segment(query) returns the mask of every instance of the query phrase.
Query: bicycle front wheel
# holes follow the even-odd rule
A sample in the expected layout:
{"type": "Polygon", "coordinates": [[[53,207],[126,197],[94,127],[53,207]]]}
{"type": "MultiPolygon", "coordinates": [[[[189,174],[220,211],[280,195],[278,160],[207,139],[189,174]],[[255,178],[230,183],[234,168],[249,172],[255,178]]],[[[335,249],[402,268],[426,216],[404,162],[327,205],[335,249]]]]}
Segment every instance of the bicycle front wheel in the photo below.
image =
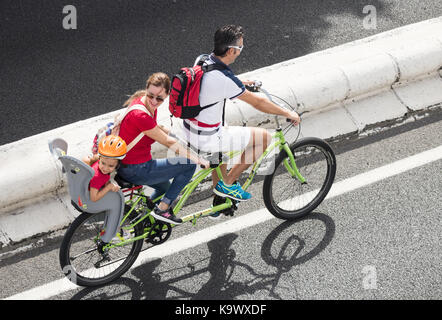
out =
{"type": "Polygon", "coordinates": [[[323,201],[330,189],[333,183],[336,171],[336,159],[333,150],[324,140],[317,138],[303,138],[289,146],[294,156],[297,167],[305,182],[301,183],[297,177],[290,174],[284,164],[284,160],[290,161],[286,152],[282,151],[275,160],[275,169],[272,174],[266,176],[263,185],[263,196],[266,207],[273,215],[281,219],[289,220],[301,218],[311,212],[323,201]]]}
{"type": "MultiPolygon", "coordinates": [[[[105,213],[89,214],[91,213],[83,213],[75,219],[66,232],[61,245],[59,257],[61,267],[67,278],[79,286],[100,286],[112,281],[119,277],[127,271],[135,261],[138,256],[143,244],[142,240],[135,241],[124,246],[111,248],[107,250],[102,248],[102,244],[100,240],[100,234],[103,229],[105,213]]],[[[118,236],[113,239],[111,243],[116,243],[124,240],[128,240],[134,237],[142,235],[144,229],[141,223],[130,230],[126,230],[120,229],[118,236]]]]}

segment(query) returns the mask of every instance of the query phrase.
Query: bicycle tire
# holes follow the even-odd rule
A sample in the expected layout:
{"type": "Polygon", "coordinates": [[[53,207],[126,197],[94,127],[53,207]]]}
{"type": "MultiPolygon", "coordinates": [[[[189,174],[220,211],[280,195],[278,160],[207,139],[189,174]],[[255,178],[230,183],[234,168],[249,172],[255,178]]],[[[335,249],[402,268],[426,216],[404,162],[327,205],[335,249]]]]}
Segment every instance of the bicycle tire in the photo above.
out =
{"type": "MultiPolygon", "coordinates": [[[[59,259],[62,270],[67,278],[79,286],[89,287],[100,286],[113,281],[125,273],[133,264],[137,258],[142,248],[143,242],[142,240],[135,241],[125,246],[110,249],[108,254],[116,255],[116,253],[123,249],[129,253],[124,253],[122,257],[113,263],[123,262],[112,271],[101,276],[94,277],[87,275],[93,271],[93,267],[86,266],[85,270],[81,270],[74,261],[78,258],[74,254],[73,245],[77,246],[85,246],[89,248],[87,264],[103,257],[99,254],[97,241],[102,224],[100,222],[100,214],[103,218],[105,213],[83,213],[76,218],[67,230],[61,244],[59,255],[59,259]],[[97,227],[94,227],[92,221],[95,217],[98,220],[97,227]]],[[[136,225],[131,233],[134,237],[142,235],[144,230],[143,224],[136,225]]],[[[99,268],[95,265],[94,268],[99,269],[99,268]]]]}
{"type": "Polygon", "coordinates": [[[336,160],[334,152],[328,143],[319,138],[312,137],[308,137],[299,140],[291,144],[290,148],[295,157],[296,164],[301,174],[306,180],[306,184],[301,184],[297,178],[291,176],[283,164],[283,160],[288,158],[287,154],[284,150],[280,152],[275,161],[275,168],[271,174],[265,177],[263,185],[263,198],[266,207],[275,217],[286,220],[293,220],[298,219],[312,212],[324,199],[328,193],[333,183],[336,172],[336,160]],[[287,207],[297,201],[301,202],[302,198],[311,198],[297,208],[287,207]],[[277,198],[276,193],[282,193],[279,191],[283,189],[281,199],[277,198]],[[285,195],[289,195],[286,200],[285,195]]]}

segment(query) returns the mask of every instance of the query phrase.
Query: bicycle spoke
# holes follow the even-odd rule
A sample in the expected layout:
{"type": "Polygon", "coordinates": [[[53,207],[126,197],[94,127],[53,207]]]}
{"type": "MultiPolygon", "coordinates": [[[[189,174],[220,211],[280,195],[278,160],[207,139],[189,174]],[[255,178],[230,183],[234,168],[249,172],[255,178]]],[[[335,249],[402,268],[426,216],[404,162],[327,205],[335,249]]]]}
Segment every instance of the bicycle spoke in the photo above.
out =
{"type": "Polygon", "coordinates": [[[284,165],[283,160],[289,158],[280,156],[275,164],[276,167],[273,173],[265,178],[264,189],[263,195],[266,206],[273,215],[285,219],[292,219],[306,214],[311,211],[322,201],[332,184],[336,168],[335,160],[330,147],[322,140],[315,138],[305,138],[291,147],[297,168],[304,179],[306,183],[301,183],[296,176],[293,178],[284,165]]]}
{"type": "Polygon", "coordinates": [[[96,250],[96,248],[91,248],[93,249],[86,250],[86,251],[79,254],[70,258],[71,261],[73,261],[77,259],[77,258],[81,256],[92,252],[96,250]]]}
{"type": "MultiPolygon", "coordinates": [[[[105,283],[125,272],[135,260],[142,246],[142,241],[135,241],[122,246],[117,246],[110,248],[104,245],[104,249],[99,249],[99,236],[103,228],[105,218],[104,214],[85,214],[76,219],[80,221],[72,227],[72,231],[62,246],[63,253],[60,258],[62,266],[69,265],[69,271],[76,274],[76,280],[83,285],[97,285],[105,283]],[[101,254],[100,250],[105,250],[101,254]]],[[[128,232],[124,232],[123,237],[125,241],[141,235],[144,229],[141,224],[128,232]]],[[[117,236],[112,239],[112,243],[116,244],[123,241],[117,236]]]]}

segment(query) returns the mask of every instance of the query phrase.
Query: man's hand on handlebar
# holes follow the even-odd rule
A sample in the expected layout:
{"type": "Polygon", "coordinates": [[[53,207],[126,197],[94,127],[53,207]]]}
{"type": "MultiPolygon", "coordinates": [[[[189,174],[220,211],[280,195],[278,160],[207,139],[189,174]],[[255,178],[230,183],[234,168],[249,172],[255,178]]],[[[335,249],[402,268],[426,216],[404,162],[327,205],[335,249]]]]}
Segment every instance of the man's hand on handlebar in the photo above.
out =
{"type": "Polygon", "coordinates": [[[257,80],[245,80],[241,82],[245,85],[245,86],[248,91],[254,92],[258,92],[260,87],[262,86],[262,82],[257,80]]]}
{"type": "Polygon", "coordinates": [[[294,126],[295,125],[298,125],[301,121],[301,119],[298,113],[294,111],[290,111],[286,118],[288,122],[292,122],[294,126]]]}
{"type": "MultiPolygon", "coordinates": [[[[258,80],[245,80],[241,82],[245,85],[245,86],[248,91],[255,92],[262,91],[266,94],[267,98],[275,104],[270,97],[268,93],[264,90],[259,90],[262,86],[262,82],[258,80]]],[[[279,112],[273,114],[281,115],[285,115],[287,122],[291,122],[294,125],[298,125],[301,121],[301,119],[298,113],[294,111],[290,111],[286,109],[282,108],[283,109],[279,112]]],[[[280,108],[282,107],[278,105],[280,108]]]]}

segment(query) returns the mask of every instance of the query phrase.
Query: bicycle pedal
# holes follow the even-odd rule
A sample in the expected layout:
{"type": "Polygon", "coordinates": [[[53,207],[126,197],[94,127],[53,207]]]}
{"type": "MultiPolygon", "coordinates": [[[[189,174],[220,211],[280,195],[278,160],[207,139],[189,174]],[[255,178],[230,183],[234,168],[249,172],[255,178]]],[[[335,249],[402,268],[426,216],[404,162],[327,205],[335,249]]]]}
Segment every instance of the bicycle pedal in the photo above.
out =
{"type": "Polygon", "coordinates": [[[226,209],[224,214],[227,216],[233,217],[235,212],[238,208],[238,206],[237,205],[241,202],[234,200],[232,200],[232,207],[227,209],[226,209]]]}
{"type": "Polygon", "coordinates": [[[221,212],[226,216],[234,217],[232,216],[234,216],[234,210],[230,209],[226,209],[222,211],[221,212]]]}

